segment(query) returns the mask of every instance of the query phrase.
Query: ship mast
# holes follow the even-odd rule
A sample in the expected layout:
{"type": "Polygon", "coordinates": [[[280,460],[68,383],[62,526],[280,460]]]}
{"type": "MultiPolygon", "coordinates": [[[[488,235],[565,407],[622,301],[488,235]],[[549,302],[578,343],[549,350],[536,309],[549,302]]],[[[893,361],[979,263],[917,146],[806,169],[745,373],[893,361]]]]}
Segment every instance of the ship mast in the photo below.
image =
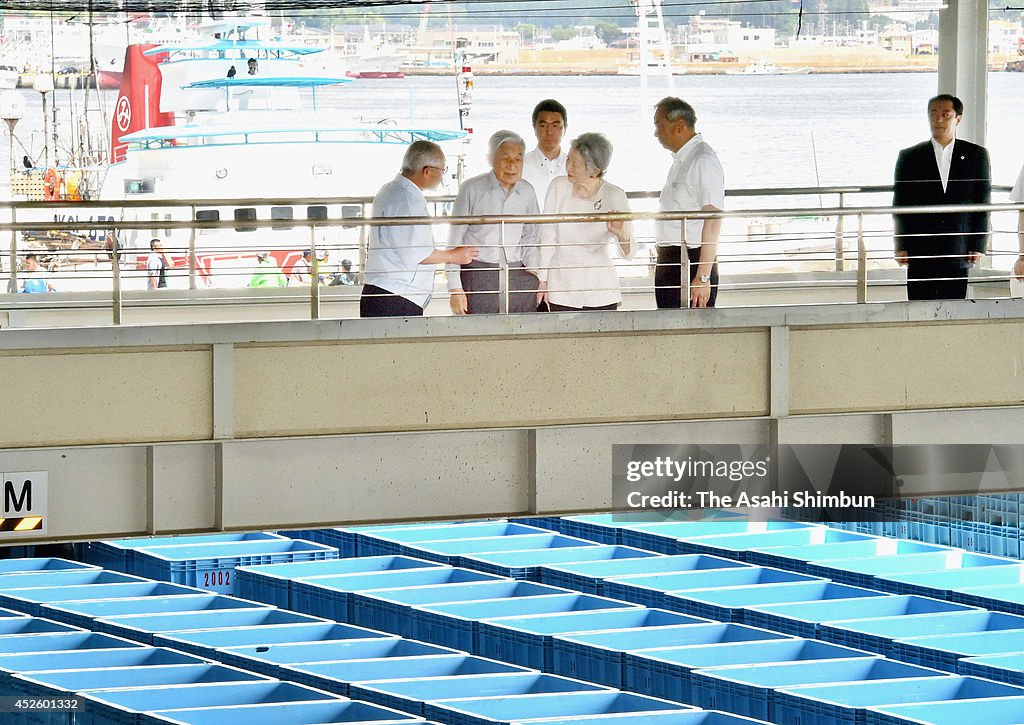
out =
{"type": "Polygon", "coordinates": [[[638,18],[639,68],[641,87],[641,105],[646,114],[649,110],[648,83],[649,75],[659,75],[668,77],[669,88],[672,87],[671,47],[668,41],[661,8],[662,0],[631,0],[638,18]]]}

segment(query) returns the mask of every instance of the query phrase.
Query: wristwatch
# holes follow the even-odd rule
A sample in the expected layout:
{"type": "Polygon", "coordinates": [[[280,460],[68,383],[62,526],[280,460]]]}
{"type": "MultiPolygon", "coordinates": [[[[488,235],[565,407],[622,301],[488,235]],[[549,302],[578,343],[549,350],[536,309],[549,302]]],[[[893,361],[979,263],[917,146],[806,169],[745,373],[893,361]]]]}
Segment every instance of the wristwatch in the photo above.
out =
{"type": "Polygon", "coordinates": [[[698,280],[702,283],[709,283],[711,278],[710,275],[699,275],[698,280]]]}

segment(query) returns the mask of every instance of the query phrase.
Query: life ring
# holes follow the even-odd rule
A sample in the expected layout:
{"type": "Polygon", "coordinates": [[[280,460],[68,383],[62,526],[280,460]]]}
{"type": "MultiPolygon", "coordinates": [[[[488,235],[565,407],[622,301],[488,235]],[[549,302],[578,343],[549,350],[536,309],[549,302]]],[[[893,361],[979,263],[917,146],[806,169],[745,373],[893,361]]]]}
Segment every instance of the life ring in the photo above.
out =
{"type": "Polygon", "coordinates": [[[43,179],[43,194],[45,199],[49,201],[55,201],[60,199],[62,180],[61,176],[57,170],[51,167],[44,172],[43,179]]]}

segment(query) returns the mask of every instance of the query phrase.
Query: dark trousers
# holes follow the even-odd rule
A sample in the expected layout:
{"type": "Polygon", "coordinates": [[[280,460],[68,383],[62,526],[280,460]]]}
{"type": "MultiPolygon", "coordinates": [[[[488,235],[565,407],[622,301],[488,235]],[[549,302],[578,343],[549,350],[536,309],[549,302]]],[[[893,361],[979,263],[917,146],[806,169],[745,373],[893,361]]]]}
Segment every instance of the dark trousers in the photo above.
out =
{"type": "Polygon", "coordinates": [[[907,288],[908,300],[961,299],[966,299],[968,283],[968,270],[956,260],[948,259],[920,259],[911,257],[907,266],[908,275],[907,288]]]}
{"type": "Polygon", "coordinates": [[[554,312],[587,311],[608,311],[617,310],[619,306],[619,303],[613,303],[605,306],[583,307],[571,307],[548,302],[549,311],[554,312]]]}
{"type": "Polygon", "coordinates": [[[392,317],[423,316],[423,308],[404,297],[395,294],[374,285],[366,284],[363,288],[360,299],[360,317],[364,318],[379,317],[392,317]]]}
{"type": "MultiPolygon", "coordinates": [[[[468,314],[497,314],[500,310],[500,270],[499,265],[475,261],[460,268],[461,288],[467,294],[468,314]]],[[[529,272],[519,263],[508,266],[508,284],[509,288],[508,313],[536,312],[537,307],[536,294],[539,283],[537,276],[529,272]]]]}
{"type": "MultiPolygon", "coordinates": [[[[666,247],[657,247],[657,262],[655,272],[655,292],[658,309],[677,309],[685,306],[682,299],[683,273],[681,246],[668,246],[666,247]]],[[[710,295],[707,306],[714,307],[717,299],[719,279],[719,270],[717,261],[715,261],[710,272],[710,295]]],[[[700,248],[687,248],[687,279],[692,281],[700,260],[700,248]]]]}

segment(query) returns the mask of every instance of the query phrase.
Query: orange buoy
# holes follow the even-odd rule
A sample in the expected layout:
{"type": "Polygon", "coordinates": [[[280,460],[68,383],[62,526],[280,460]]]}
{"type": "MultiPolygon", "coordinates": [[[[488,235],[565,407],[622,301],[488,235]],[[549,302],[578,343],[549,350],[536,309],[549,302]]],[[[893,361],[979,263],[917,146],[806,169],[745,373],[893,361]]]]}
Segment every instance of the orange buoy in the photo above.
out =
{"type": "Polygon", "coordinates": [[[45,199],[49,201],[61,200],[61,193],[62,179],[60,174],[56,169],[51,167],[44,172],[43,179],[43,194],[45,199]]]}

